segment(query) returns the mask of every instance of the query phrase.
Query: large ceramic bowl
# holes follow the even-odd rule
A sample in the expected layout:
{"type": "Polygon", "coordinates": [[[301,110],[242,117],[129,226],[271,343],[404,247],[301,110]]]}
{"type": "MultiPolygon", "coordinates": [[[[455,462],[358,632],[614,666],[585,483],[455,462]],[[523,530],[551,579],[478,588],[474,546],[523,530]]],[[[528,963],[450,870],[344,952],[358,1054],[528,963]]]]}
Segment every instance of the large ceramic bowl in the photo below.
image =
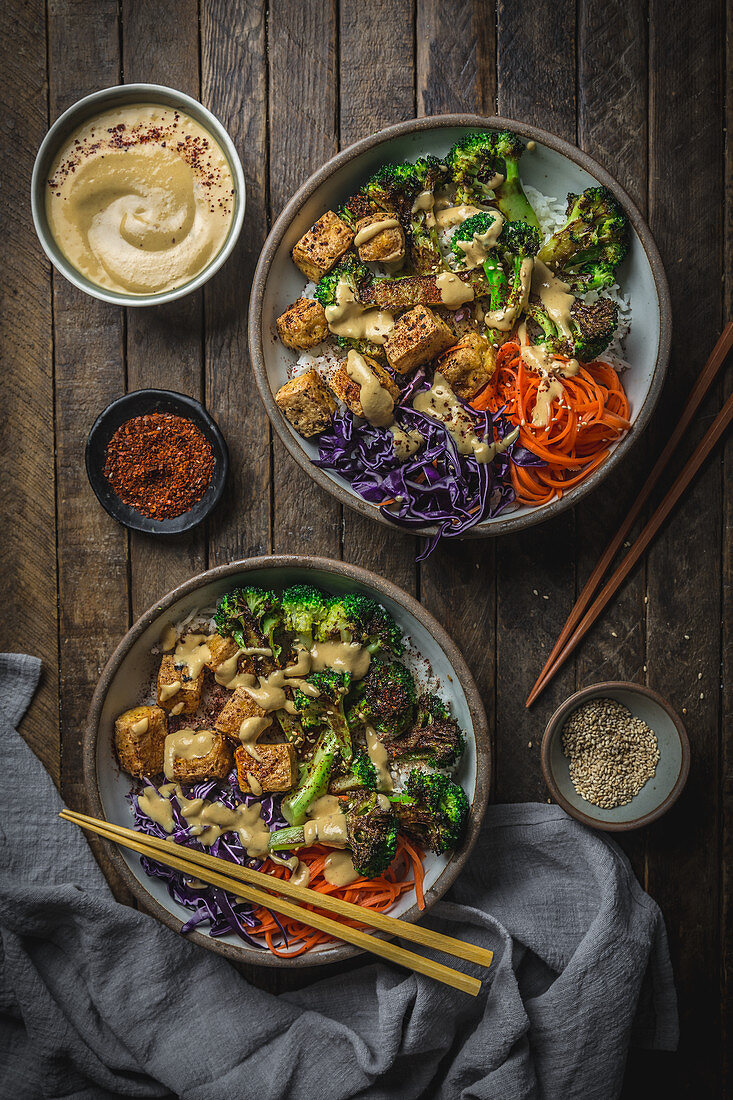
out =
{"type": "MultiPolygon", "coordinates": [[[[355,144],[328,161],[299,189],[277,220],[263,248],[254,278],[249,317],[249,346],[256,382],[273,426],[295,460],[322,487],[344,504],[386,525],[394,526],[379,508],[361,499],[340,475],[315,467],[310,460],[317,456],[317,446],[299,436],[278,409],[273,395],[287,379],[287,369],[298,355],[283,346],[276,336],[275,319],[300,295],[306,280],[290,259],[291,248],[324,211],[336,208],[383,163],[413,159],[428,153],[443,155],[470,128],[505,128],[536,142],[536,149],[522,158],[522,180],[545,194],[562,197],[599,182],[611,189],[629,216],[632,228],[632,245],[620,271],[620,285],[632,304],[633,324],[626,342],[626,356],[632,368],[623,377],[630,403],[633,428],[613,449],[608,461],[560,499],[539,508],[522,508],[482,522],[466,532],[466,537],[483,537],[516,531],[557,515],[592,492],[618,465],[639,438],[657,404],[669,358],[671,319],[669,292],[659,253],[644,219],[624,191],[598,163],[577,148],[543,130],[503,118],[450,115],[408,121],[386,129],[355,144]]],[[[436,529],[426,526],[418,532],[431,535],[436,529]]]]}
{"type": "MultiPolygon", "coordinates": [[[[151,653],[166,625],[180,621],[193,609],[211,607],[224,592],[245,582],[277,589],[304,580],[333,592],[358,591],[374,597],[390,612],[430,667],[466,736],[467,746],[457,774],[472,804],[465,840],[459,851],[447,856],[428,855],[425,861],[425,903],[428,910],[457,877],[476,840],[489,795],[492,761],[485,712],[475,683],[461,654],[439,623],[406,593],[371,572],[337,561],[299,556],[258,557],[224,566],[196,576],[162,598],[142,616],[122,640],[105,667],[91,702],[84,735],[84,776],[92,813],[118,825],[132,826],[127,796],[132,780],[118,768],[111,748],[115,717],[138,702],[160,658],[151,653]]],[[[110,858],[135,897],[144,908],[177,932],[190,914],[171,900],[163,883],[144,874],[137,855],[109,844],[110,858]]],[[[335,962],[361,953],[349,945],[330,945],[289,960],[248,945],[233,935],[215,939],[194,931],[187,938],[238,961],[281,967],[304,966],[335,962]]],[[[410,890],[390,912],[413,922],[421,917],[410,890]]]]}

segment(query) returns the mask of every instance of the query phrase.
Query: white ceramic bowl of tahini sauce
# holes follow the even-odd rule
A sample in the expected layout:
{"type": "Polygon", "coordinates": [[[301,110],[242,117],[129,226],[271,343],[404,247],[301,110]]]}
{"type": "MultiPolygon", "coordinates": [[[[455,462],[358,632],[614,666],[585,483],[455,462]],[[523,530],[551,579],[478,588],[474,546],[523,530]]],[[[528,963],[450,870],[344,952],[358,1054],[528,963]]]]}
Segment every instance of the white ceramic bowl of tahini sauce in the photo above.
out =
{"type": "Polygon", "coordinates": [[[32,213],[39,240],[52,263],[71,283],[93,296],[118,305],[135,306],[160,304],[191,293],[212,277],[229,256],[241,231],[245,207],[245,185],[241,164],[233,142],[218,119],[194,99],[173,89],[152,84],[135,84],[104,89],[77,102],[54,123],[40,147],[34,167],[31,190],[32,213]]]}

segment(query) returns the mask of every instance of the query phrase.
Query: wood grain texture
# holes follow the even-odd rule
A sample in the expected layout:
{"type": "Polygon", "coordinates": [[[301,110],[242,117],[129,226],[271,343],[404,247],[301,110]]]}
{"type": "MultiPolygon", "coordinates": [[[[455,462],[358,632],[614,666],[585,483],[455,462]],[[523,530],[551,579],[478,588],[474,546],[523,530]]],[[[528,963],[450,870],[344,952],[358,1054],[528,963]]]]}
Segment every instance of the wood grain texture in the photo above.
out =
{"type": "MultiPolygon", "coordinates": [[[[720,1044],[720,947],[717,915],[720,903],[719,859],[720,795],[717,779],[719,763],[720,575],[721,502],[720,463],[716,457],[703,472],[648,555],[648,681],[682,712],[692,736],[692,765],[687,788],[672,812],[655,825],[653,847],[650,838],[648,888],[667,915],[673,959],[679,988],[682,1036],[677,1084],[680,1094],[721,1095],[720,1044]]],[[[723,170],[721,69],[709,59],[717,57],[722,35],[722,7],[709,3],[701,10],[677,1],[650,4],[650,223],[665,262],[673,300],[675,332],[670,372],[650,434],[653,445],[675,418],[721,327],[722,193],[723,170]],[[681,162],[696,189],[668,186],[681,162]]],[[[719,392],[706,403],[689,441],[691,450],[719,406],[719,392]]]]}
{"type": "MultiPolygon", "coordinates": [[[[304,0],[296,5],[284,0],[272,0],[269,10],[269,201],[273,220],[293,193],[313,171],[336,152],[338,139],[337,94],[338,82],[337,15],[334,1],[304,0]]],[[[278,439],[274,439],[273,485],[274,489],[273,548],[276,552],[297,552],[324,555],[337,558],[341,555],[342,522],[341,507],[317,485],[290,457],[278,439]]]]}
{"type": "MultiPolygon", "coordinates": [[[[417,9],[418,70],[417,75],[419,113],[438,114],[465,111],[492,115],[496,108],[496,74],[493,32],[494,20],[486,5],[468,0],[450,7],[419,1],[417,9]]],[[[497,647],[495,574],[496,564],[496,545],[494,540],[470,541],[445,541],[420,567],[420,599],[449,632],[463,652],[475,677],[485,706],[494,748],[496,712],[495,700],[497,647]]]]}
{"type": "MultiPolygon", "coordinates": [[[[127,389],[158,388],[183,392],[201,401],[203,394],[203,296],[200,292],[161,307],[126,310],[126,349],[127,389]]],[[[198,15],[198,0],[148,0],[143,4],[130,0],[122,0],[123,46],[123,75],[126,83],[150,82],[173,86],[197,99],[200,93],[198,15]]],[[[136,618],[166,592],[192,575],[206,568],[207,557],[204,526],[180,538],[163,540],[137,532],[130,532],[131,617],[136,618]]]]}
{"type": "MultiPolygon", "coordinates": [[[[412,31],[412,0],[398,0],[387,7],[377,0],[342,0],[340,7],[339,53],[340,59],[339,134],[342,148],[388,125],[414,116],[415,79],[414,37],[412,31]],[[379,65],[354,64],[354,60],[366,47],[379,58],[379,65]]],[[[376,571],[413,594],[417,587],[417,540],[397,529],[390,531],[361,516],[351,509],[343,508],[342,554],[345,560],[376,571]]]]}
{"type": "Polygon", "coordinates": [[[250,288],[255,266],[267,229],[267,97],[265,4],[238,0],[203,0],[201,14],[202,100],[225,124],[242,160],[248,192],[244,229],[232,256],[205,289],[205,393],[208,407],[227,439],[230,456],[230,476],[224,500],[209,521],[209,559],[212,566],[271,550],[271,450],[269,422],[261,402],[250,369],[247,342],[247,316],[250,288]]]}
{"type": "MultiPolygon", "coordinates": [[[[721,705],[721,811],[722,833],[721,862],[721,914],[722,1010],[723,1092],[733,1090],[733,951],[733,438],[729,438],[723,454],[723,499],[721,705]]],[[[733,318],[733,148],[729,140],[726,145],[725,166],[724,306],[723,321],[733,318]]],[[[733,14],[729,6],[726,33],[726,127],[728,135],[733,131],[733,14]]],[[[723,393],[730,393],[733,388],[733,365],[728,368],[723,393]]]]}
{"type": "MultiPolygon", "coordinates": [[[[497,630],[496,717],[497,759],[496,796],[499,801],[548,799],[539,765],[539,750],[543,731],[551,712],[575,687],[575,670],[571,660],[529,712],[521,705],[575,600],[576,590],[576,521],[572,511],[519,535],[500,539],[497,545],[497,630]]],[[[498,109],[502,115],[538,125],[575,142],[577,113],[575,40],[576,22],[575,4],[569,0],[539,0],[529,20],[522,6],[503,2],[498,5],[497,34],[498,109]]]]}
{"type": "Polygon", "coordinates": [[[0,345],[3,349],[3,391],[0,403],[0,443],[5,460],[0,487],[0,506],[5,521],[0,546],[0,573],[3,578],[3,592],[0,649],[32,653],[43,660],[43,680],[22,726],[23,735],[58,783],[60,752],[58,710],[58,643],[55,526],[53,380],[50,269],[35,236],[28,199],[28,187],[35,154],[47,128],[45,12],[43,4],[12,1],[5,10],[2,56],[2,160],[13,169],[6,173],[0,198],[3,224],[2,245],[3,278],[0,287],[0,345]],[[22,85],[25,95],[16,95],[22,85]]]}

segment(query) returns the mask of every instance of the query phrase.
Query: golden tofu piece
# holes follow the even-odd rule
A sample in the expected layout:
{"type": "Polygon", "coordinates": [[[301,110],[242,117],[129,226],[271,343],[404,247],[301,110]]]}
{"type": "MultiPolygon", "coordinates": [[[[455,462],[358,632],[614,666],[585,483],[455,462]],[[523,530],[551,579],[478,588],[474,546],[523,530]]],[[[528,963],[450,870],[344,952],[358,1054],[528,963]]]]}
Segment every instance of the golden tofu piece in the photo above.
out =
{"type": "Polygon", "coordinates": [[[210,658],[206,661],[206,665],[214,674],[222,664],[234,656],[238,651],[239,647],[232,637],[224,637],[218,634],[213,634],[207,640],[207,644],[210,654],[210,658]]]}
{"type": "Polygon", "coordinates": [[[226,777],[232,769],[233,761],[233,753],[230,744],[222,734],[212,730],[195,730],[196,736],[202,739],[202,735],[211,735],[211,747],[205,755],[187,756],[179,756],[174,753],[172,757],[172,780],[184,784],[196,783],[208,779],[220,779],[226,777]]]}
{"type": "Polygon", "coordinates": [[[305,437],[309,437],[325,430],[331,422],[336,407],[330,392],[316,371],[312,369],[284,384],[275,396],[277,405],[298,433],[305,437]]]}
{"type": "Polygon", "coordinates": [[[255,717],[264,718],[267,712],[259,706],[243,687],[237,687],[230,698],[216,717],[214,728],[233,737],[238,738],[241,725],[246,719],[255,717]]]}
{"type": "Polygon", "coordinates": [[[172,713],[189,715],[195,713],[200,703],[204,679],[203,668],[197,677],[191,679],[186,673],[186,668],[176,668],[172,654],[167,654],[162,658],[157,680],[157,701],[159,706],[172,713]]]}
{"type": "Polygon", "coordinates": [[[165,738],[167,734],[167,718],[164,710],[157,706],[137,706],[121,714],[115,721],[114,736],[114,745],[120,766],[124,771],[139,778],[145,777],[151,778],[163,772],[165,738]]]}
{"type": "Polygon", "coordinates": [[[257,788],[253,791],[248,777],[252,776],[263,792],[282,792],[290,790],[295,786],[297,778],[297,763],[294,746],[288,743],[258,744],[256,750],[259,760],[254,759],[252,755],[242,746],[236,749],[235,756],[239,787],[245,793],[260,793],[257,788]]]}
{"type": "Polygon", "coordinates": [[[354,231],[332,211],[327,211],[304,235],[292,250],[293,261],[308,279],[316,282],[331,269],[350,247],[354,238],[354,231]]]}
{"type": "Polygon", "coordinates": [[[391,333],[384,346],[390,366],[400,374],[406,374],[438,356],[455,343],[455,337],[448,325],[427,306],[419,305],[403,315],[397,320],[391,333]]]}
{"type": "Polygon", "coordinates": [[[381,222],[396,220],[392,215],[380,212],[365,216],[357,221],[356,228],[355,246],[361,260],[367,262],[388,263],[396,266],[405,260],[405,240],[404,233],[400,225],[387,227],[371,235],[373,228],[381,222]],[[367,239],[359,244],[360,234],[364,235],[367,239]]]}
{"type": "Polygon", "coordinates": [[[450,348],[437,361],[436,370],[441,372],[455,393],[464,400],[469,401],[487,384],[494,372],[496,365],[496,350],[483,336],[476,332],[468,332],[457,344],[450,348]]]}
{"type": "Polygon", "coordinates": [[[300,298],[289,307],[276,321],[277,332],[283,344],[291,349],[306,350],[314,347],[325,340],[329,334],[328,324],[324,308],[319,302],[312,299],[300,298]]]}
{"type": "MultiPolygon", "coordinates": [[[[345,364],[341,364],[331,375],[329,379],[329,386],[340,400],[358,417],[364,417],[364,412],[360,398],[361,386],[349,376],[345,364]]],[[[362,357],[380,384],[389,392],[396,404],[400,395],[399,388],[392,377],[376,360],[369,356],[363,355],[362,357]]]]}

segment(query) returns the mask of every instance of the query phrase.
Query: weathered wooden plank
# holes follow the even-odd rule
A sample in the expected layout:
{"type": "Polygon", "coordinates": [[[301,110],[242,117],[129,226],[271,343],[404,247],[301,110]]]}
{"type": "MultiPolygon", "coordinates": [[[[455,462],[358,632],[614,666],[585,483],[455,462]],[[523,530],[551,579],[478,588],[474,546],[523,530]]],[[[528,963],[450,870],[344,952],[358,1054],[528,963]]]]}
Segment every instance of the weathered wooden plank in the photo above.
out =
{"type": "MultiPolygon", "coordinates": [[[[722,1095],[733,1091],[733,984],[733,845],[733,437],[729,437],[724,452],[723,473],[722,624],[721,773],[722,805],[721,887],[722,1003],[722,1095]]],[[[724,302],[723,321],[733,318],[733,149],[728,141],[726,147],[725,173],[724,302]]],[[[727,133],[733,132],[733,24],[728,20],[726,43],[726,77],[727,133]]],[[[729,393],[733,387],[733,366],[727,372],[724,393],[729,393]]]]}
{"type": "Polygon", "coordinates": [[[23,735],[58,783],[60,775],[57,660],[58,648],[55,530],[53,378],[50,269],[35,236],[28,200],[28,184],[35,154],[47,128],[46,89],[46,41],[44,4],[12,0],[6,11],[2,47],[2,149],[3,163],[13,167],[6,175],[0,198],[4,231],[2,238],[2,305],[0,309],[0,356],[5,364],[0,405],[0,438],[5,459],[0,491],[0,507],[5,520],[0,549],[0,572],[4,576],[0,648],[41,656],[44,668],[42,683],[22,727],[23,735]]]}
{"type": "MultiPolygon", "coordinates": [[[[465,0],[448,8],[432,0],[419,0],[417,7],[417,94],[419,115],[458,112],[493,114],[496,109],[496,83],[494,14],[489,5],[465,0]]],[[[493,540],[471,541],[445,541],[420,568],[420,599],[446,628],[464,653],[478,684],[487,712],[493,738],[495,723],[496,627],[495,578],[495,544],[493,540]]]]}
{"type": "MultiPolygon", "coordinates": [[[[147,388],[171,389],[202,399],[202,349],[203,300],[200,292],[163,307],[127,310],[126,351],[128,390],[147,388]]],[[[126,83],[147,81],[171,86],[199,98],[198,0],[152,0],[144,4],[123,0],[122,7],[123,76],[126,83]]],[[[164,593],[194,573],[206,568],[206,551],[204,527],[179,539],[160,539],[134,532],[130,536],[131,614],[136,617],[164,593]]]]}
{"type": "MultiPolygon", "coordinates": [[[[647,662],[650,682],[684,714],[692,738],[692,767],[687,788],[676,808],[656,825],[649,839],[649,889],[667,915],[671,947],[680,994],[681,1042],[676,1084],[679,1094],[720,1095],[720,976],[719,965],[720,843],[719,736],[721,469],[717,456],[699,478],[648,556],[647,662]]],[[[683,3],[650,1],[650,125],[649,132],[650,222],[665,263],[673,299],[675,335],[670,373],[650,437],[654,444],[668,433],[721,325],[721,287],[723,183],[723,90],[717,51],[723,35],[722,6],[710,4],[697,9],[683,3]],[[681,161],[695,188],[674,186],[681,161]]],[[[690,445],[697,441],[719,401],[719,394],[712,397],[691,435],[690,445]]]]}
{"type": "MultiPolygon", "coordinates": [[[[412,22],[413,6],[410,0],[400,0],[387,6],[376,0],[342,0],[340,7],[340,91],[339,96],[340,142],[341,148],[371,133],[414,114],[415,81],[414,40],[412,22]],[[377,64],[356,64],[355,60],[367,50],[379,59],[377,64]]],[[[345,507],[343,514],[343,559],[379,572],[412,593],[416,590],[417,574],[416,559],[417,541],[398,529],[389,530],[345,507]]]]}
{"type": "MultiPolygon", "coordinates": [[[[561,624],[569,612],[575,597],[575,521],[572,513],[509,538],[502,538],[497,546],[497,671],[496,684],[498,773],[497,778],[497,799],[504,801],[547,798],[539,766],[539,746],[546,721],[554,708],[574,687],[574,667],[570,662],[529,712],[522,705],[561,624]]],[[[537,124],[573,142],[576,137],[576,10],[572,0],[543,0],[533,6],[531,19],[521,6],[500,2],[497,16],[498,104],[500,115],[537,124]]]]}
{"type": "Polygon", "coordinates": [[[234,254],[205,290],[205,386],[208,408],[218,422],[228,442],[230,454],[230,477],[225,499],[208,523],[210,564],[214,565],[270,550],[270,505],[271,459],[269,423],[251,374],[247,348],[247,312],[251,280],[267,227],[267,140],[265,4],[242,1],[205,0],[201,8],[202,100],[225,124],[242,159],[247,189],[247,206],[244,230],[234,254]]]}
{"type": "MultiPolygon", "coordinates": [[[[647,202],[647,76],[646,1],[582,0],[578,10],[578,144],[602,163],[614,175],[645,214],[647,202]]],[[[645,572],[643,567],[630,578],[576,653],[577,686],[613,679],[645,681],[645,572]]],[[[582,587],[606,545],[622,521],[640,488],[639,467],[648,463],[647,441],[640,441],[637,450],[607,484],[576,510],[578,587],[582,587]]],[[[646,832],[622,834],[622,843],[642,883],[645,879],[646,832]]]]}
{"type": "MultiPolygon", "coordinates": [[[[128,625],[127,539],[124,530],[102,511],[88,484],[84,466],[84,447],[89,428],[103,407],[124,391],[123,322],[121,310],[90,298],[54,274],[54,329],[55,347],[60,669],[60,715],[62,732],[61,791],[68,805],[85,810],[80,733],[90,696],[101,668],[128,625]]],[[[116,3],[56,0],[48,6],[50,112],[53,118],[82,95],[119,81],[120,65],[116,3]]],[[[111,874],[110,881],[119,898],[127,896],[111,874]]],[[[93,845],[98,860],[100,848],[93,845]]]]}
{"type": "MultiPolygon", "coordinates": [[[[337,20],[334,0],[310,0],[294,5],[285,0],[272,0],[269,11],[269,199],[271,216],[275,217],[295,191],[314,170],[335,153],[337,146],[337,20]]],[[[328,494],[316,487],[308,475],[296,465],[276,438],[274,444],[273,484],[275,491],[273,526],[273,549],[281,552],[294,551],[339,557],[341,550],[341,508],[328,494]]]]}

